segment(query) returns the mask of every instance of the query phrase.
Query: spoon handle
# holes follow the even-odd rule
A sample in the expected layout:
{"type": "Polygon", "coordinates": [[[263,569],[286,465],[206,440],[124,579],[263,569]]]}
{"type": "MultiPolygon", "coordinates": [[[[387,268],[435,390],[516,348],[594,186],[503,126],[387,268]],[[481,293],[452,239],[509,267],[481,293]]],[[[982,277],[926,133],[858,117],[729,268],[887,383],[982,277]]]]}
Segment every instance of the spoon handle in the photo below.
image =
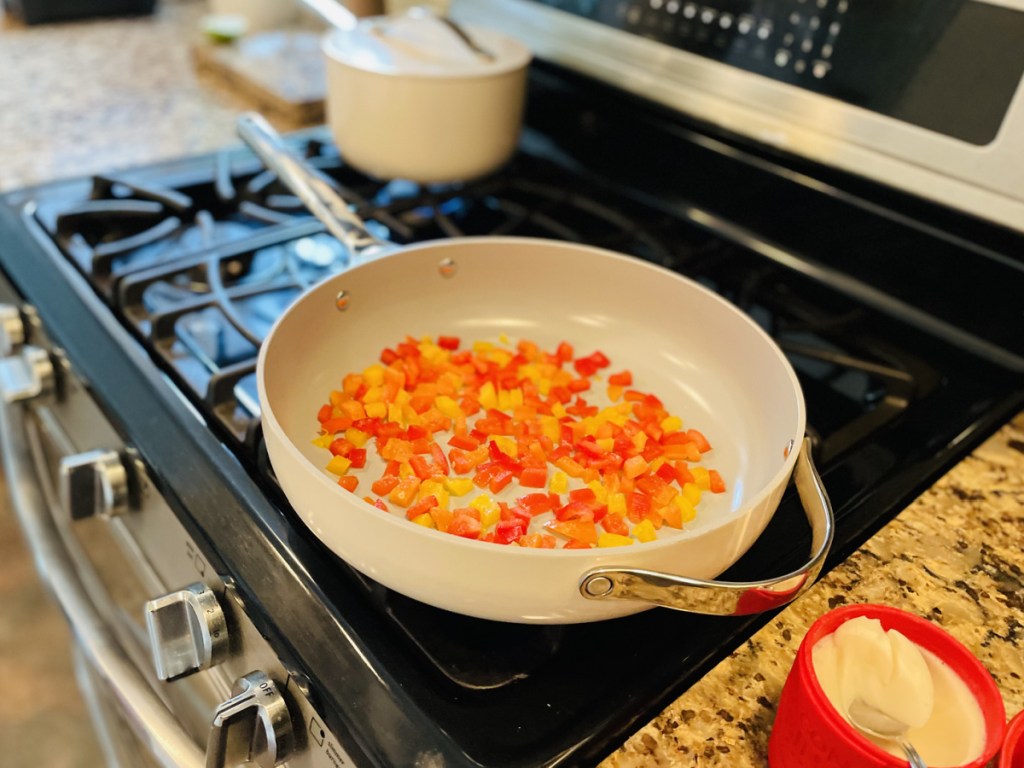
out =
{"type": "Polygon", "coordinates": [[[903,740],[899,743],[906,755],[912,768],[927,768],[926,764],[912,744],[908,740],[903,740]]]}

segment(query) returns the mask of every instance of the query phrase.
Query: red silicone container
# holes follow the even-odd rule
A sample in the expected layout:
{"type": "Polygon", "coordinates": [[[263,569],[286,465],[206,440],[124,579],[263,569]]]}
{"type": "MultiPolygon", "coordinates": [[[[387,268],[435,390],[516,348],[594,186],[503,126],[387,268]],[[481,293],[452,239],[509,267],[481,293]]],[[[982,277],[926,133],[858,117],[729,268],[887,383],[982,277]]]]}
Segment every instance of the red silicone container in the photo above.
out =
{"type": "Polygon", "coordinates": [[[1015,716],[1008,726],[997,768],[1024,768],[1024,710],[1015,716]]]}
{"type": "Polygon", "coordinates": [[[813,671],[811,650],[818,640],[832,633],[844,622],[860,615],[879,620],[884,629],[895,629],[917,645],[933,653],[960,676],[978,701],[984,718],[987,736],[984,752],[978,759],[957,768],[982,768],[1001,750],[1006,726],[1006,716],[1001,696],[990,674],[968,649],[938,626],[919,617],[888,606],[862,604],[843,607],[824,614],[811,627],[799,647],[793,667],[784,686],[770,737],[768,755],[770,768],[807,768],[811,766],[828,766],[832,768],[906,768],[907,760],[888,754],[860,735],[830,704],[813,671]]]}

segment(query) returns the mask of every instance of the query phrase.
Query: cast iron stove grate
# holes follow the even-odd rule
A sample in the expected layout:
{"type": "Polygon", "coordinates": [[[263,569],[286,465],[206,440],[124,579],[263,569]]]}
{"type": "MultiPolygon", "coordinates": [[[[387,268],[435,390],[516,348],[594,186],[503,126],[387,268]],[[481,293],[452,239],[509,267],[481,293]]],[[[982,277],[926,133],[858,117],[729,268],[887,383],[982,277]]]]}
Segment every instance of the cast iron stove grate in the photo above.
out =
{"type": "MultiPolygon", "coordinates": [[[[95,176],[85,199],[40,208],[38,219],[108,304],[119,313],[208,418],[212,417],[238,452],[273,481],[260,437],[254,366],[259,344],[277,317],[307,286],[349,265],[348,255],[273,176],[244,152],[223,151],[195,178],[139,174],[95,176]]],[[[465,235],[515,235],[549,237],[624,251],[692,277],[722,294],[757,320],[789,354],[807,396],[810,428],[819,462],[828,462],[892,419],[934,378],[927,366],[915,366],[902,354],[886,355],[880,336],[863,334],[864,310],[833,296],[824,296],[781,268],[760,260],[741,246],[675,217],[655,213],[608,188],[523,152],[496,176],[458,187],[425,188],[406,182],[377,183],[345,165],[330,144],[315,139],[301,140],[296,147],[316,167],[330,176],[377,235],[402,243],[465,235]]],[[[565,632],[561,627],[508,627],[446,614],[403,598],[354,573],[362,588],[445,680],[473,691],[510,685],[541,669],[562,648],[565,632]]]]}
{"type": "MultiPolygon", "coordinates": [[[[353,590],[353,574],[304,532],[260,468],[259,433],[251,375],[255,343],[297,290],[333,269],[337,255],[320,228],[248,153],[240,150],[43,187],[15,200],[40,248],[5,256],[5,265],[44,314],[60,314],[64,305],[47,306],[52,284],[38,275],[37,258],[70,258],[85,277],[93,298],[100,297],[239,458],[268,497],[240,511],[229,530],[244,531],[246,545],[210,534],[215,554],[235,573],[250,610],[275,631],[284,632],[271,604],[297,609],[315,632],[289,636],[327,707],[324,718],[340,731],[359,728],[365,700],[350,696],[349,674],[370,683],[377,670],[362,674],[352,656],[341,675],[335,650],[353,638],[372,658],[388,660],[383,672],[393,686],[380,698],[426,719],[430,727],[402,732],[424,750],[442,743],[484,765],[597,761],[745,639],[768,617],[719,619],[661,610],[592,625],[514,628],[445,614],[369,583],[353,590]],[[268,596],[264,575],[287,563],[268,596]],[[266,558],[253,562],[254,544],[265,541],[266,558]],[[328,650],[313,637],[334,637],[328,650]]],[[[700,143],[671,145],[696,185],[661,191],[655,206],[628,179],[639,175],[648,187],[666,162],[661,132],[637,144],[641,123],[631,111],[627,133],[608,141],[561,123],[551,130],[572,129],[561,151],[529,129],[521,152],[504,173],[452,190],[376,184],[345,167],[327,142],[292,139],[355,200],[361,214],[398,242],[458,234],[533,234],[574,239],[630,252],[701,281],[747,311],[786,349],[804,388],[819,466],[838,515],[837,537],[828,565],[840,562],[1020,401],[1013,391],[1019,375],[945,338],[831,288],[793,251],[784,259],[765,258],[764,250],[691,214],[738,190],[737,211],[748,210],[749,189],[783,189],[778,201],[791,208],[795,194],[820,223],[814,232],[842,231],[859,212],[841,199],[794,189],[785,173],[771,179],[763,164],[739,167],[736,153],[700,143]],[[627,174],[605,146],[620,146],[622,138],[652,152],[632,152],[627,174]]],[[[724,578],[750,580],[784,572],[804,560],[809,536],[794,494],[787,494],[764,536],[724,578]]],[[[195,505],[181,515],[198,521],[202,531],[224,532],[223,513],[176,485],[175,449],[127,418],[125,438],[153,458],[151,469],[195,505]]],[[[96,393],[114,413],[136,415],[136,404],[98,386],[96,393]]],[[[103,378],[71,327],[62,329],[69,351],[78,346],[78,364],[103,378]]],[[[218,444],[211,476],[241,482],[218,444]]],[[[173,423],[192,415],[174,410],[173,423]]],[[[608,118],[588,125],[616,127],[608,118]]]]}
{"type": "MultiPolygon", "coordinates": [[[[70,201],[65,207],[39,213],[48,231],[94,286],[174,372],[179,382],[250,457],[258,450],[258,406],[255,384],[255,360],[260,342],[278,316],[306,287],[349,265],[348,256],[269,171],[260,170],[245,153],[226,151],[214,155],[206,175],[173,186],[164,179],[117,175],[94,176],[87,199],[70,201]]],[[[406,182],[377,183],[344,164],[331,144],[312,137],[297,146],[310,163],[327,174],[379,236],[401,243],[465,235],[509,235],[549,237],[627,252],[698,279],[747,311],[789,352],[806,388],[820,389],[831,404],[822,410],[823,427],[811,426],[825,456],[839,452],[853,440],[892,417],[914,393],[913,374],[865,349],[849,348],[847,328],[856,318],[855,308],[841,318],[823,301],[814,306],[790,297],[780,270],[756,263],[741,248],[671,217],[658,216],[613,192],[524,154],[496,176],[458,187],[425,188],[406,182]]]]}

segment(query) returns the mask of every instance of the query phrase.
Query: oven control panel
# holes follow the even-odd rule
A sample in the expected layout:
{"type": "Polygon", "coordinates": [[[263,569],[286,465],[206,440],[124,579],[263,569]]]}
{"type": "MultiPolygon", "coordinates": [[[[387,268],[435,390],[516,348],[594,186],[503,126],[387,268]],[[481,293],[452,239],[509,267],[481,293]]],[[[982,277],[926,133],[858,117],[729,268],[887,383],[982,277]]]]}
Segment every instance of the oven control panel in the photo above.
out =
{"type": "Polygon", "coordinates": [[[536,57],[612,85],[764,147],[796,155],[900,189],[1024,232],[1024,11],[1024,0],[936,0],[932,2],[853,0],[452,0],[451,14],[460,22],[497,28],[527,44],[536,57]]]}
{"type": "Polygon", "coordinates": [[[911,0],[895,0],[882,4],[866,0],[534,0],[539,3],[755,73],[816,92],[981,146],[993,141],[1024,73],[1024,14],[998,5],[958,0],[922,3],[911,0]]]}
{"type": "MultiPolygon", "coordinates": [[[[75,373],[73,363],[49,343],[41,320],[30,306],[19,306],[12,289],[0,277],[0,332],[0,344],[6,348],[3,391],[19,393],[15,407],[24,408],[28,444],[35,446],[24,459],[40,482],[47,517],[60,546],[44,546],[48,559],[61,554],[70,565],[96,616],[130,663],[168,709],[186,741],[192,741],[209,766],[247,764],[301,768],[334,768],[357,765],[315,707],[312,685],[283,662],[247,615],[244,600],[181,525],[130,446],[126,446],[75,373]],[[32,363],[37,359],[47,362],[45,382],[32,363]]],[[[143,709],[121,713],[129,728],[118,726],[107,729],[121,739],[134,730],[136,739],[125,754],[138,755],[167,724],[143,709]]],[[[62,604],[71,622],[81,613],[62,604]]],[[[114,696],[120,708],[132,706],[128,699],[114,696]]],[[[100,712],[96,722],[111,718],[110,712],[100,712]]],[[[91,652],[87,647],[82,655],[89,664],[91,652]]]]}

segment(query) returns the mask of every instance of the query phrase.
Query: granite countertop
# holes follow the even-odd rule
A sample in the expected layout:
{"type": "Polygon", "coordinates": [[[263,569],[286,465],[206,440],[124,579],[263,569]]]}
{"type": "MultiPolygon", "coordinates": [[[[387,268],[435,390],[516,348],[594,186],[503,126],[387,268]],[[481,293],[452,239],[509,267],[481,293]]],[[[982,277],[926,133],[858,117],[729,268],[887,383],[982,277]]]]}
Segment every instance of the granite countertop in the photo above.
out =
{"type": "Polygon", "coordinates": [[[844,563],[832,571],[604,761],[601,768],[629,768],[661,766],[698,766],[702,768],[766,766],[768,740],[780,694],[803,635],[818,617],[839,605],[880,602],[932,620],[968,647],[989,670],[1001,692],[1008,717],[1024,709],[1024,414],[1020,414],[926,491],[844,563]]]}
{"type": "MultiPolygon", "coordinates": [[[[153,16],[96,20],[25,27],[9,15],[0,18],[0,191],[56,179],[73,177],[211,151],[237,141],[234,126],[238,114],[255,106],[229,86],[197,73],[192,61],[192,47],[203,41],[198,22],[207,11],[205,2],[161,0],[153,16]]],[[[283,114],[271,120],[280,131],[300,127],[283,114]]]]}
{"type": "MultiPolygon", "coordinates": [[[[919,498],[853,556],[758,633],[603,762],[603,768],[642,766],[764,766],[776,703],[801,638],[816,618],[841,603],[877,602],[899,607],[934,621],[968,646],[992,673],[1002,693],[1008,715],[1024,709],[1024,554],[1024,413],[1005,426],[919,498]]],[[[235,92],[196,73],[190,54],[204,3],[163,0],[154,16],[26,28],[0,14],[0,190],[208,151],[236,141],[233,124],[238,113],[254,106],[235,92]]],[[[274,121],[283,131],[297,126],[280,116],[274,121]]]]}

